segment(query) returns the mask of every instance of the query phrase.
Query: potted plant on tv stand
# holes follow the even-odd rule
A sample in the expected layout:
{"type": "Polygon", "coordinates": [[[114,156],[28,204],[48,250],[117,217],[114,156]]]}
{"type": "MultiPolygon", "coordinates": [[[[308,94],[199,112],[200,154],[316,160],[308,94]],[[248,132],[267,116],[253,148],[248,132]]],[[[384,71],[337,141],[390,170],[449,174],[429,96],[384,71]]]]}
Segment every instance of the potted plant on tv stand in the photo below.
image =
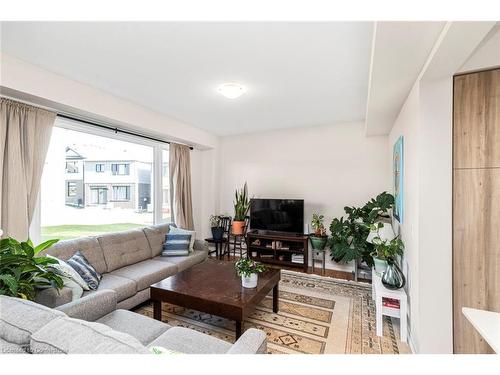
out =
{"type": "Polygon", "coordinates": [[[211,228],[212,236],[213,239],[218,241],[222,239],[224,234],[224,229],[221,225],[221,216],[215,215],[211,215],[209,220],[211,228]]]}
{"type": "Polygon", "coordinates": [[[235,213],[234,219],[232,225],[232,233],[236,235],[242,235],[244,231],[245,219],[248,213],[250,206],[250,201],[248,197],[247,183],[245,181],[244,187],[240,191],[236,190],[235,197],[234,205],[235,213]]]}
{"type": "Polygon", "coordinates": [[[324,215],[313,214],[312,218],[311,225],[315,232],[310,234],[310,239],[313,250],[324,250],[327,242],[328,237],[326,234],[326,230],[324,226],[324,215]]]}
{"type": "Polygon", "coordinates": [[[235,266],[237,273],[242,279],[242,286],[246,288],[254,288],[257,286],[258,278],[258,274],[264,272],[266,269],[264,265],[247,258],[243,258],[236,262],[235,266]]]}

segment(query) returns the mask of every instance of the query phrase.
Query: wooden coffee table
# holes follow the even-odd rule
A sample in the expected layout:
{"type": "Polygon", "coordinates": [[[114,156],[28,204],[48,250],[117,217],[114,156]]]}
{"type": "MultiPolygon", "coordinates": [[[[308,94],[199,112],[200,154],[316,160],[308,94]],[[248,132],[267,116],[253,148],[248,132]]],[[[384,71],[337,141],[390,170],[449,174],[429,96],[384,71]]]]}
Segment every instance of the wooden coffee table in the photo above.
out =
{"type": "Polygon", "coordinates": [[[161,303],[165,302],[215,315],[236,321],[236,338],[239,338],[242,332],[242,325],[245,318],[268,293],[273,289],[273,312],[278,313],[278,286],[281,274],[279,269],[267,269],[264,273],[260,274],[257,287],[252,289],[243,288],[241,284],[241,278],[237,276],[234,266],[235,262],[207,260],[177,274],[152,285],[150,289],[153,304],[154,318],[161,321],[161,303]]]}

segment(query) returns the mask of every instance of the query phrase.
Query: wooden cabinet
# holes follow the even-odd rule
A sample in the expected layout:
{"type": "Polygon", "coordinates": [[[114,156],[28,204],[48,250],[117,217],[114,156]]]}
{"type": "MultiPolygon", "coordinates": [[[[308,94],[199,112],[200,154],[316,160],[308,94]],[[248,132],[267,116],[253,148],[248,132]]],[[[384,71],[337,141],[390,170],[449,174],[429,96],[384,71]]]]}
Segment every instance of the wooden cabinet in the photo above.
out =
{"type": "Polygon", "coordinates": [[[467,307],[500,312],[500,69],[458,76],[454,78],[453,155],[453,302],[454,353],[492,353],[492,350],[462,314],[462,307],[467,307]]]}

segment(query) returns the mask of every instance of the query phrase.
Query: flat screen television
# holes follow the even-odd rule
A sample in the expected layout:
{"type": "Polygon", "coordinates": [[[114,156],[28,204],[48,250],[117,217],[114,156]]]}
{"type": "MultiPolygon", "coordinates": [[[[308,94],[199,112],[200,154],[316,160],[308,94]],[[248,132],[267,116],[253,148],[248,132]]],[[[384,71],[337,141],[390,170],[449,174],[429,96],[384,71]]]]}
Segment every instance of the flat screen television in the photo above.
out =
{"type": "Polygon", "coordinates": [[[304,200],[290,199],[251,199],[250,212],[250,228],[254,230],[303,234],[304,232],[304,200]]]}

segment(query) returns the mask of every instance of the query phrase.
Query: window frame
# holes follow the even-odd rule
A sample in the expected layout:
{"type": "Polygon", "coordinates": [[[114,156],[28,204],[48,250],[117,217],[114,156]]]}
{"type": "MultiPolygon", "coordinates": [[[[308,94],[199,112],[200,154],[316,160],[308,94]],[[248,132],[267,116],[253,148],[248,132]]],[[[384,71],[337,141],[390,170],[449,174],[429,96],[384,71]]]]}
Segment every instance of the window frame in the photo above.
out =
{"type": "Polygon", "coordinates": [[[111,184],[112,192],[112,201],[115,202],[130,202],[131,200],[131,186],[129,185],[119,185],[113,184],[112,186],[111,184]],[[116,198],[115,188],[125,188],[125,199],[120,199],[116,198]]]}
{"type": "MultiPolygon", "coordinates": [[[[153,155],[152,186],[153,190],[152,194],[153,204],[153,220],[154,224],[159,224],[172,221],[172,217],[169,221],[163,219],[162,214],[163,197],[162,190],[162,151],[165,150],[167,155],[169,150],[168,144],[132,135],[120,133],[86,124],[76,120],[72,120],[60,117],[56,117],[54,127],[75,131],[122,141],[134,143],[141,145],[152,147],[153,151],[153,155]]],[[[41,194],[39,193],[29,232],[32,240],[36,243],[40,242],[41,236],[41,194]]],[[[130,172],[130,164],[129,166],[129,174],[130,172]]],[[[110,200],[108,195],[108,202],[110,200]]]]}
{"type": "Polygon", "coordinates": [[[105,163],[96,163],[95,166],[95,172],[98,173],[104,173],[105,171],[105,163]],[[98,167],[99,165],[99,169],[98,167]]]}

